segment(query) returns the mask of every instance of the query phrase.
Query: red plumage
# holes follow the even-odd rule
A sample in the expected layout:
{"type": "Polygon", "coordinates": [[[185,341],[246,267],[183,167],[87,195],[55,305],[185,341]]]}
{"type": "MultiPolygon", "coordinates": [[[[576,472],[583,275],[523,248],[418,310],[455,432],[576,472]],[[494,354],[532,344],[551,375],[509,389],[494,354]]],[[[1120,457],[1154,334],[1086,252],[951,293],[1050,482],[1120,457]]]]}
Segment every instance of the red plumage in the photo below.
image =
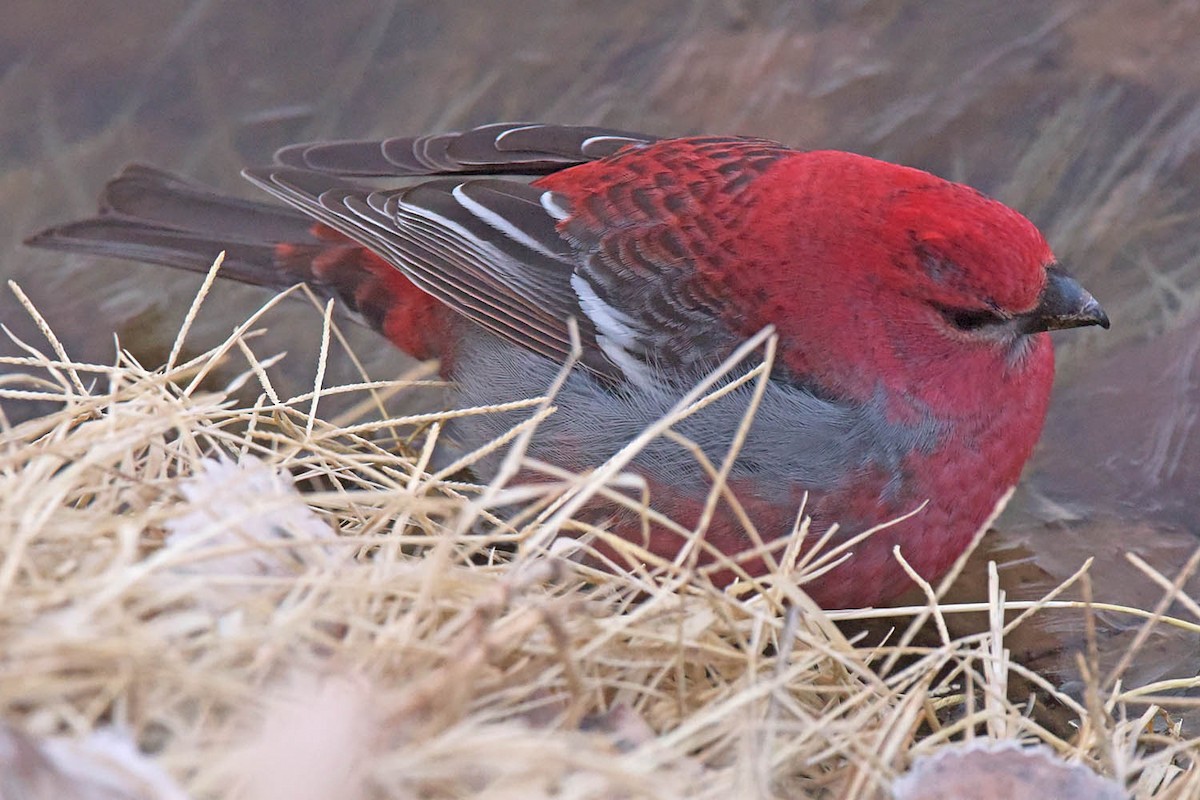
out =
{"type": "MultiPolygon", "coordinates": [[[[301,279],[342,300],[400,348],[420,358],[439,357],[467,403],[483,403],[538,394],[570,349],[569,319],[576,318],[585,351],[559,399],[560,411],[537,431],[531,454],[573,469],[597,466],[749,337],[771,324],[779,335],[776,369],[729,483],[762,537],[783,546],[805,492],[817,534],[839,522],[838,540],[928,504],[914,516],[854,546],[852,558],[804,587],[823,606],[867,605],[891,598],[909,582],[891,553],[896,544],[917,572],[932,580],[946,571],[1018,476],[1040,433],[1053,376],[1053,354],[1046,330],[1109,322],[1094,299],[1060,269],[1040,232],[1020,214],[971,189],[916,170],[841,152],[798,152],[765,140],[719,137],[665,140],[617,131],[540,125],[500,125],[440,136],[296,146],[280,152],[278,166],[246,174],[297,209],[232,201],[156,171],[135,167],[108,186],[99,217],[41,233],[33,244],[203,269],[219,249],[229,249],[232,277],[280,287],[301,279]],[[391,190],[373,190],[353,178],[450,175],[391,190]],[[532,183],[492,176],[540,174],[532,183]]],[[[709,488],[703,472],[671,443],[656,443],[630,465],[647,479],[653,505],[689,528],[698,522],[709,488]]],[[[676,427],[718,462],[731,441],[747,397],[736,393],[676,427]]],[[[722,502],[704,535],[708,547],[736,557],[750,542],[733,508],[722,502]]],[[[641,541],[642,520],[619,508],[593,506],[588,513],[619,535],[641,541]]],[[[466,447],[481,444],[516,419],[463,421],[454,432],[466,447]]],[[[652,526],[648,549],[670,559],[682,545],[676,534],[652,526]]],[[[761,573],[762,559],[747,556],[740,569],[761,573]]],[[[710,571],[720,585],[735,574],[710,571]]]]}

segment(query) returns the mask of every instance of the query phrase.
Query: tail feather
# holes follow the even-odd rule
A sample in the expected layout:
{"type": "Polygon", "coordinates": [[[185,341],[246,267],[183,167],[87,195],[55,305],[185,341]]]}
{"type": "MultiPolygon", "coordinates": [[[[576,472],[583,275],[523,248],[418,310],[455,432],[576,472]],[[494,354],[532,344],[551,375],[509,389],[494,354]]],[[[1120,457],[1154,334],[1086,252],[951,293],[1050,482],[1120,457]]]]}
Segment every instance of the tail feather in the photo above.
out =
{"type": "Polygon", "coordinates": [[[63,225],[39,233],[24,241],[28,246],[112,258],[127,259],[198,272],[207,271],[219,253],[225,251],[224,274],[245,283],[279,289],[296,282],[297,277],[288,278],[276,265],[275,244],[220,244],[210,235],[194,234],[115,217],[99,217],[63,225]]]}
{"type": "Polygon", "coordinates": [[[220,251],[226,251],[225,274],[229,277],[256,285],[281,288],[305,277],[280,270],[277,254],[281,243],[293,248],[328,244],[315,234],[311,218],[286,207],[228,197],[152,167],[132,164],[107,184],[101,196],[98,216],[62,225],[35,234],[24,243],[34,247],[153,263],[193,271],[207,271],[220,251]]]}
{"type": "Polygon", "coordinates": [[[310,232],[313,220],[307,215],[285,206],[230,197],[153,167],[135,164],[127,167],[106,185],[100,199],[100,216],[116,216],[175,230],[212,235],[219,233],[223,242],[230,243],[296,242],[313,239],[310,232]]]}
{"type": "Polygon", "coordinates": [[[95,217],[53,227],[32,236],[25,243],[33,247],[145,262],[197,272],[207,272],[220,251],[226,253],[221,276],[279,290],[304,281],[320,296],[339,299],[341,309],[386,335],[395,345],[421,359],[438,355],[440,304],[412,284],[397,268],[347,237],[304,214],[286,206],[232,198],[153,167],[131,165],[106,185],[95,217]]]}

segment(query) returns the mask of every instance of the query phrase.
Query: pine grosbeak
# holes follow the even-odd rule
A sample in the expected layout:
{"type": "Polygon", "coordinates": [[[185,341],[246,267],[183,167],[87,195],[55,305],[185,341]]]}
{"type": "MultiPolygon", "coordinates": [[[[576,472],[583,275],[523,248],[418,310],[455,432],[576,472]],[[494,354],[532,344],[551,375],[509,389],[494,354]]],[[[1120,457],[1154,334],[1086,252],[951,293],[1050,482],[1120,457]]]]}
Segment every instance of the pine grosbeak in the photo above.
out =
{"type": "MultiPolygon", "coordinates": [[[[226,249],[225,276],[276,288],[301,280],[344,304],[401,349],[420,359],[437,358],[465,407],[542,395],[572,351],[571,319],[576,320],[583,353],[556,400],[558,410],[539,426],[528,451],[534,457],[574,471],[598,466],[651,423],[749,337],[771,324],[778,336],[777,361],[727,484],[762,538],[783,547],[805,495],[813,539],[837,522],[836,541],[924,506],[911,517],[853,546],[853,556],[804,586],[826,608],[885,602],[910,584],[892,552],[896,544],[917,573],[933,581],[949,568],[1021,473],[1042,428],[1055,367],[1048,330],[1110,323],[1098,303],[1058,265],[1041,233],[1025,217],[976,191],[913,169],[837,151],[800,152],[762,139],[723,137],[665,139],[599,128],[500,123],[457,134],[292,146],[277,153],[277,165],[244,174],[290,207],[231,199],[150,167],[130,166],[106,187],[98,217],[42,232],[30,244],[203,270],[226,249]],[[360,179],[436,176],[399,188],[375,189],[360,179]]],[[[711,487],[710,475],[678,440],[660,439],[629,465],[645,479],[653,506],[689,528],[698,523],[711,487]]],[[[674,426],[719,465],[735,437],[754,387],[750,383],[674,426]]],[[[723,499],[707,527],[698,564],[712,566],[712,550],[743,557],[739,568],[710,568],[715,583],[765,569],[736,510],[723,499]]],[[[604,527],[669,559],[681,551],[681,536],[611,502],[597,511],[604,527]]],[[[520,413],[468,416],[452,432],[465,447],[478,446],[508,429],[520,413]]]]}

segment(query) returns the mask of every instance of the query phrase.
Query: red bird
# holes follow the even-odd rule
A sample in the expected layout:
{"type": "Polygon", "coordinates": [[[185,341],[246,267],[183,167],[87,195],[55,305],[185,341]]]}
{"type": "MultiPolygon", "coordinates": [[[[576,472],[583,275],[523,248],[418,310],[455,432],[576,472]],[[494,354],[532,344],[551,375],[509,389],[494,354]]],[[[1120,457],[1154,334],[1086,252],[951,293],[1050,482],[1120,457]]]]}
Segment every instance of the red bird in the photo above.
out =
{"type": "MultiPolygon", "coordinates": [[[[761,537],[781,552],[806,492],[813,539],[837,522],[833,543],[919,508],[913,516],[851,547],[853,556],[803,587],[825,608],[885,602],[910,584],[891,551],[896,544],[918,573],[933,581],[947,570],[1019,475],[1042,428],[1053,377],[1052,329],[1110,324],[1100,305],[1058,265],[1042,234],[1022,215],[972,189],[920,171],[840,151],[795,151],[772,141],[737,137],[661,138],[600,128],[502,123],[450,135],[297,145],[278,152],[276,166],[246,171],[248,178],[293,208],[232,199],[152,168],[131,166],[106,187],[99,216],[42,232],[29,244],[206,271],[219,250],[228,251],[223,275],[272,288],[304,282],[341,301],[397,346],[418,358],[437,358],[465,407],[542,395],[572,351],[569,319],[577,320],[583,353],[530,446],[529,455],[574,471],[597,466],[657,419],[738,346],[770,324],[779,336],[776,362],[728,483],[761,537]],[[356,179],[443,176],[384,190],[356,179]]],[[[648,483],[652,505],[690,529],[700,520],[712,482],[693,454],[675,441],[660,438],[630,464],[648,483]]],[[[674,426],[719,465],[734,440],[753,390],[750,383],[674,426]]],[[[740,568],[753,575],[765,568],[734,508],[722,500],[705,531],[700,565],[713,565],[712,550],[741,558],[740,568]]],[[[684,538],[641,517],[615,506],[594,508],[605,527],[669,559],[679,553],[684,538]]],[[[523,416],[513,412],[462,418],[452,433],[468,449],[494,438],[523,416]]],[[[738,570],[712,567],[713,581],[726,584],[738,570]]]]}

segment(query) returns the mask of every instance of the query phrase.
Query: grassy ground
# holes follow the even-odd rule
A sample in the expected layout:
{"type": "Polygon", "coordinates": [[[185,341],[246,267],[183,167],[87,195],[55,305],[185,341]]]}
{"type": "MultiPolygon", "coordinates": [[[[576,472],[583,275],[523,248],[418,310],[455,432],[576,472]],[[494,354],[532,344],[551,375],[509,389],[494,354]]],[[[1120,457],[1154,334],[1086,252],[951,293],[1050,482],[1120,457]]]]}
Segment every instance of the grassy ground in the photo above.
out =
{"type": "MultiPolygon", "coordinates": [[[[105,798],[828,797],[1066,796],[1180,798],[1200,794],[1195,745],[1171,719],[1170,685],[1130,686],[1090,668],[1090,652],[1079,656],[1087,687],[1070,695],[1009,659],[1004,636],[1049,604],[1008,604],[995,579],[976,605],[941,605],[930,586],[928,604],[887,612],[904,622],[883,639],[853,632],[880,611],[823,612],[786,576],[723,594],[679,566],[649,563],[640,573],[607,574],[583,567],[570,557],[579,544],[558,538],[573,500],[622,480],[618,464],[589,476],[562,476],[539,486],[474,486],[456,481],[471,455],[436,469],[439,428],[453,414],[489,412],[485,409],[393,416],[428,371],[394,381],[325,386],[327,359],[348,357],[327,311],[312,393],[280,398],[269,380],[276,356],[255,352],[258,314],[205,353],[183,357],[190,313],[165,365],[142,365],[123,353],[111,364],[76,364],[29,305],[44,337],[5,361],[0,410],[37,400],[58,410],[2,430],[0,461],[0,796],[105,798]],[[989,612],[981,629],[952,638],[943,620],[982,607],[989,612]],[[245,385],[259,388],[251,405],[230,398],[245,385]],[[501,520],[494,511],[514,503],[531,510],[501,520]]],[[[1104,610],[1148,625],[1185,623],[1164,618],[1161,608],[1104,610]]],[[[533,398],[528,406],[552,414],[552,398],[533,398]]]]}

